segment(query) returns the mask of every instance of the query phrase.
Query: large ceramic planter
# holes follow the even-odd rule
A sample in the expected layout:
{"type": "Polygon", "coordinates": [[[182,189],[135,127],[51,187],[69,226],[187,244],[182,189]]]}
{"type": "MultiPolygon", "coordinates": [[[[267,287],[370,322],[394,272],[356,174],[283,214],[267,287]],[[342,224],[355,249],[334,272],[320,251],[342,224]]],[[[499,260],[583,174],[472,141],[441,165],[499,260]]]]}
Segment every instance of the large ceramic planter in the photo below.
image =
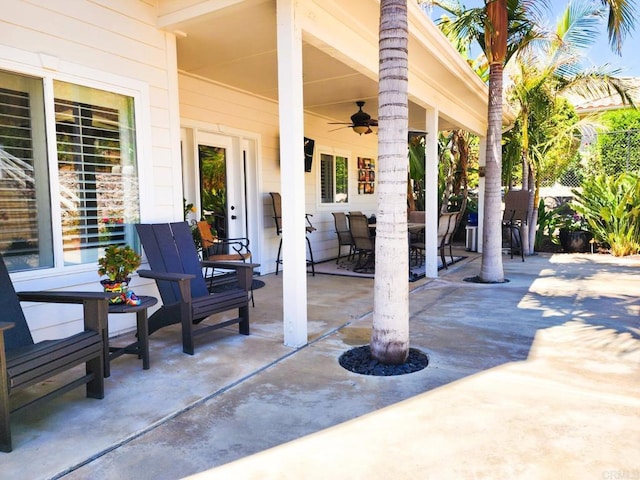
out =
{"type": "Polygon", "coordinates": [[[590,251],[590,242],[593,237],[591,233],[586,231],[571,231],[564,229],[560,229],[559,234],[559,238],[563,251],[570,253],[584,253],[590,251]]]}

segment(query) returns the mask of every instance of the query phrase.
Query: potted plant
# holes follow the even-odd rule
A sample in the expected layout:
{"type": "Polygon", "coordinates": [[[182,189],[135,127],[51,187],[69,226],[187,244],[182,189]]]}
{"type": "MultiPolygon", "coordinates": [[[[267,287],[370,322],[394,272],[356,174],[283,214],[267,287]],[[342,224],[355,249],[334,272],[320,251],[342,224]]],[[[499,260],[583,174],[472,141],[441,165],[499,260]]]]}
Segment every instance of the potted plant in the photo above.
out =
{"type": "Polygon", "coordinates": [[[566,214],[563,218],[560,224],[559,236],[560,244],[565,252],[574,253],[578,252],[581,253],[588,252],[590,248],[590,242],[593,236],[588,230],[588,225],[585,218],[573,211],[566,214]]]}
{"type": "Polygon", "coordinates": [[[128,245],[119,246],[114,244],[107,247],[103,256],[99,258],[98,262],[99,266],[98,275],[105,275],[109,278],[100,280],[105,292],[119,293],[120,295],[114,297],[110,303],[120,303],[127,302],[135,305],[137,300],[134,294],[128,291],[128,286],[130,279],[130,275],[141,265],[141,256],[128,245]]]}

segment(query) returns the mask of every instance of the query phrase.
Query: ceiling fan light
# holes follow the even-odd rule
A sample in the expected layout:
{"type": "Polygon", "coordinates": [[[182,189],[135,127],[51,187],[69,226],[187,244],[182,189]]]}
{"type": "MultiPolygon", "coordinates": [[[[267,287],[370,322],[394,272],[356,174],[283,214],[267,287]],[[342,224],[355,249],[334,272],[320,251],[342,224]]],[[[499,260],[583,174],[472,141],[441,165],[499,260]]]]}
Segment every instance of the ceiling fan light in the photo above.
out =
{"type": "Polygon", "coordinates": [[[369,126],[367,125],[355,125],[352,127],[354,131],[360,135],[367,133],[369,130],[369,126]]]}

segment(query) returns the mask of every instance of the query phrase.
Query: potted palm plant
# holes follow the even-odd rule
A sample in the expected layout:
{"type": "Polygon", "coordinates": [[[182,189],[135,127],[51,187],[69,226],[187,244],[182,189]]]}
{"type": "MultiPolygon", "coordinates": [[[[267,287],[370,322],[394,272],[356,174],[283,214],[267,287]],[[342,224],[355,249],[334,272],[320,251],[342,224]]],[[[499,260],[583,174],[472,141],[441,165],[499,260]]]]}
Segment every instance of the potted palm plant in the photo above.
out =
{"type": "Polygon", "coordinates": [[[99,266],[98,275],[105,275],[109,278],[100,280],[105,292],[117,293],[120,294],[111,299],[111,303],[121,303],[125,302],[135,304],[137,297],[127,289],[130,279],[130,275],[141,265],[141,256],[128,245],[119,246],[114,244],[107,247],[103,256],[99,258],[98,262],[99,266]]]}

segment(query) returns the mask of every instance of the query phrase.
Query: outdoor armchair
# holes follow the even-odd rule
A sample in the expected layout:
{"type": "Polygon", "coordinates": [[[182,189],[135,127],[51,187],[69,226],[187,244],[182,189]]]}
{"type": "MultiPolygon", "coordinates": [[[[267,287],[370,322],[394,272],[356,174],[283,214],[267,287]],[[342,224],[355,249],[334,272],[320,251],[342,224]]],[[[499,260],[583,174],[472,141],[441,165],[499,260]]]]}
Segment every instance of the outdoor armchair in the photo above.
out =
{"type": "Polygon", "coordinates": [[[12,450],[10,415],[25,408],[33,408],[46,401],[86,384],[86,397],[100,399],[104,397],[104,368],[103,361],[108,344],[104,338],[107,319],[110,294],[99,292],[26,292],[16,293],[3,259],[0,254],[0,310],[4,321],[0,322],[0,451],[8,452],[12,450]],[[84,327],[82,331],[62,338],[34,342],[19,301],[38,302],[70,303],[83,305],[83,315],[84,327]],[[21,400],[14,398],[14,394],[45,381],[54,387],[46,391],[41,389],[30,391],[28,395],[23,395],[21,400]],[[51,379],[85,363],[85,371],[59,379],[51,379]]]}
{"type": "Polygon", "coordinates": [[[184,353],[194,355],[194,336],[237,323],[241,334],[249,335],[249,295],[253,274],[253,269],[259,265],[246,262],[226,262],[200,261],[189,226],[186,222],[154,224],[137,224],[136,228],[151,269],[137,271],[141,277],[155,279],[163,305],[149,317],[149,335],[163,327],[178,323],[182,325],[182,340],[184,353]],[[205,267],[237,269],[238,275],[238,286],[219,293],[209,293],[202,271],[205,267]],[[216,321],[206,324],[201,322],[214,314],[228,311],[238,309],[238,317],[228,320],[216,321]]]}

